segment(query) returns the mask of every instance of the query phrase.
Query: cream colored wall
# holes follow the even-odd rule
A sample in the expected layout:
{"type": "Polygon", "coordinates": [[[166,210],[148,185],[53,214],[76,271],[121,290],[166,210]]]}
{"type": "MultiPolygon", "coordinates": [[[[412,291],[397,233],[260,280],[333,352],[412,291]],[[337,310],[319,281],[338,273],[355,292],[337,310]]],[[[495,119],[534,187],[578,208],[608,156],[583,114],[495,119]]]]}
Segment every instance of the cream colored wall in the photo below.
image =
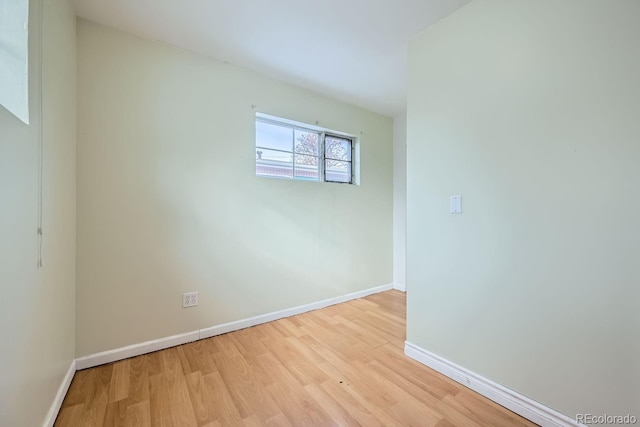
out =
{"type": "Polygon", "coordinates": [[[394,130],[393,155],[393,248],[393,264],[394,285],[397,289],[406,290],[406,113],[394,118],[393,124],[394,130]]]}
{"type": "Polygon", "coordinates": [[[44,146],[43,187],[43,268],[37,269],[38,249],[38,154],[40,118],[39,71],[39,21],[41,1],[32,0],[30,8],[30,94],[31,124],[27,126],[0,107],[0,291],[0,335],[3,341],[0,356],[0,426],[36,426],[41,424],[74,357],[75,323],[75,22],[75,12],[67,0],[46,1],[44,11],[43,78],[43,140],[44,146]]]}
{"type": "Polygon", "coordinates": [[[392,120],[259,75],[236,67],[80,20],[78,26],[78,181],[77,356],[81,356],[279,310],[392,282],[392,120]],[[361,137],[361,185],[356,186],[259,178],[255,176],[254,116],[256,111],[347,132],[361,137]],[[186,291],[200,291],[200,306],[183,310],[181,294],[186,291]]]}
{"type": "Polygon", "coordinates": [[[628,0],[603,1],[595,0],[535,1],[477,0],[413,39],[410,46],[408,120],[408,340],[573,418],[577,413],[614,414],[638,413],[640,394],[640,267],[639,222],[640,152],[640,2],[628,0]],[[462,215],[448,214],[448,197],[462,194],[462,215]]]}

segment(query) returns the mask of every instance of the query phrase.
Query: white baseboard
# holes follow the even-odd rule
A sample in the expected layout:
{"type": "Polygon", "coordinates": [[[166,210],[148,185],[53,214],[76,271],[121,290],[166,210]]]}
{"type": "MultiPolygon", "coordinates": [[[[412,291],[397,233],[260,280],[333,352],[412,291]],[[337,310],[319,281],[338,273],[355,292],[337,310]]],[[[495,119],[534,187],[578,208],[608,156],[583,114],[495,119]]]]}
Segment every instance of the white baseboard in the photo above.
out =
{"type": "Polygon", "coordinates": [[[44,420],[43,427],[52,427],[54,424],[62,404],[70,385],[74,375],[76,371],[76,361],[72,360],[69,368],[63,378],[62,382],[59,387],[54,400],[44,420]]]}
{"type": "Polygon", "coordinates": [[[569,427],[584,426],[572,419],[558,412],[473,372],[407,341],[405,345],[405,355],[427,366],[482,395],[506,408],[543,427],[569,427]]]}
{"type": "Polygon", "coordinates": [[[394,289],[404,292],[406,292],[406,284],[404,283],[394,283],[393,288],[394,289]]]}
{"type": "Polygon", "coordinates": [[[360,298],[373,294],[393,289],[393,284],[388,284],[364,290],[299,306],[274,312],[245,319],[239,321],[231,322],[207,328],[200,330],[200,338],[203,339],[261,324],[314,310],[360,298]]]}
{"type": "Polygon", "coordinates": [[[210,327],[181,334],[131,345],[82,357],[76,359],[76,369],[80,370],[133,357],[151,352],[160,350],[202,339],[238,330],[287,317],[318,309],[392,289],[394,285],[388,284],[312,303],[249,318],[210,327]]]}
{"type": "Polygon", "coordinates": [[[97,366],[164,349],[183,344],[195,341],[199,339],[199,330],[194,331],[153,340],[127,346],[90,355],[82,357],[76,359],[76,369],[80,370],[97,366]]]}

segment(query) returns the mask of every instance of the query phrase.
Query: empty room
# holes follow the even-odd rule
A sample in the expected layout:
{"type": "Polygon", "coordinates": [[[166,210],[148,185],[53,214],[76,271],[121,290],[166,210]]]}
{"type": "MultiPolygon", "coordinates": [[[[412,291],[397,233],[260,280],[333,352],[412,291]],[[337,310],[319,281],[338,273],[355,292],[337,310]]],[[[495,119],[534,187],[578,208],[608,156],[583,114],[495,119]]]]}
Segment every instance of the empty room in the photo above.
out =
{"type": "Polygon", "coordinates": [[[637,213],[640,178],[640,4],[638,0],[375,0],[371,1],[221,0],[0,0],[0,423],[1,427],[134,426],[391,426],[464,427],[634,425],[640,415],[640,224],[637,213]]]}

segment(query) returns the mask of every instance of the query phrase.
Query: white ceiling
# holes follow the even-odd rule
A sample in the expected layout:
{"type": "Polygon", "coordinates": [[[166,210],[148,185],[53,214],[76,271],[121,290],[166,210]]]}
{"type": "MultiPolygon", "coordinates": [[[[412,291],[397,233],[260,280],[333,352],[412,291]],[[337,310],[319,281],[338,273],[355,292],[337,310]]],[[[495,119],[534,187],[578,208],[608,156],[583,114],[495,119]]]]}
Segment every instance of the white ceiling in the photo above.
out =
{"type": "Polygon", "coordinates": [[[158,0],[75,0],[77,13],[80,17],[149,39],[158,40],[240,66],[392,117],[401,114],[405,109],[406,94],[407,44],[410,36],[426,28],[471,0],[158,0]]]}

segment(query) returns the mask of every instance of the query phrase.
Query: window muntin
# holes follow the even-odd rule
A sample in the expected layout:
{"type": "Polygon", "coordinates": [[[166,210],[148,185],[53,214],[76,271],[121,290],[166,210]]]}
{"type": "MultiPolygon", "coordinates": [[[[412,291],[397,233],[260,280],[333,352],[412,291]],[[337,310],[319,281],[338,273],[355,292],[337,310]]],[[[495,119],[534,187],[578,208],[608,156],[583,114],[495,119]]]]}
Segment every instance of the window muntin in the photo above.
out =
{"type": "Polygon", "coordinates": [[[349,137],[312,129],[286,122],[280,122],[273,119],[256,116],[256,175],[260,176],[290,179],[346,183],[353,183],[353,139],[349,137]]]}

